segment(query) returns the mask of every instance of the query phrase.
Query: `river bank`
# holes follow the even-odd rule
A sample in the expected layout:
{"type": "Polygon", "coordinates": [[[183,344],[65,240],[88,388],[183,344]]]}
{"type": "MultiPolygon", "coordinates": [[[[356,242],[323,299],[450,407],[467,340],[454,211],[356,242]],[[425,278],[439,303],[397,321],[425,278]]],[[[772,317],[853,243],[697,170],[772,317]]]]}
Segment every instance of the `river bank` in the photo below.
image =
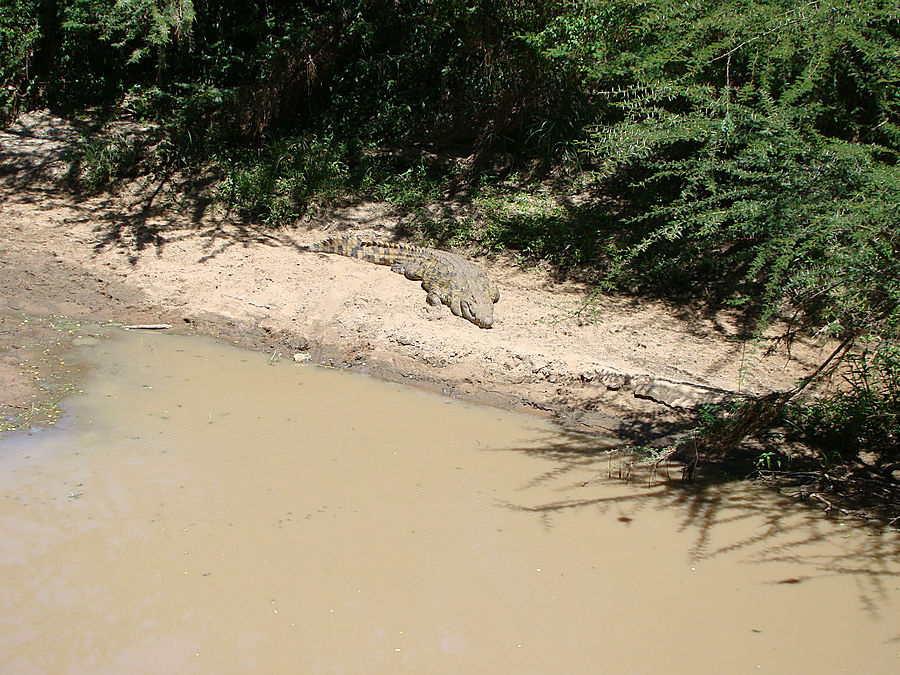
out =
{"type": "Polygon", "coordinates": [[[592,288],[574,281],[557,281],[549,268],[521,266],[511,255],[478,260],[501,290],[493,329],[483,330],[450,314],[446,307],[429,307],[420,286],[383,267],[348,258],[300,252],[298,247],[341,232],[384,240],[398,240],[406,215],[401,209],[383,202],[360,202],[319,210],[290,228],[266,229],[242,222],[170,176],[140,178],[116,185],[110,192],[88,198],[65,190],[66,149],[79,134],[71,123],[43,112],[24,116],[0,137],[0,308],[3,336],[0,404],[8,418],[48,399],[28,371],[43,353],[64,347],[68,336],[50,318],[123,324],[170,324],[172,332],[208,334],[247,348],[357,371],[437,391],[453,397],[552,417],[571,428],[617,434],[630,442],[665,442],[700,402],[718,400],[727,393],[761,393],[790,387],[823,357],[826,347],[812,339],[796,340],[790,352],[747,340],[737,315],[632,298],[601,297],[587,313],[581,310],[592,288]]]}

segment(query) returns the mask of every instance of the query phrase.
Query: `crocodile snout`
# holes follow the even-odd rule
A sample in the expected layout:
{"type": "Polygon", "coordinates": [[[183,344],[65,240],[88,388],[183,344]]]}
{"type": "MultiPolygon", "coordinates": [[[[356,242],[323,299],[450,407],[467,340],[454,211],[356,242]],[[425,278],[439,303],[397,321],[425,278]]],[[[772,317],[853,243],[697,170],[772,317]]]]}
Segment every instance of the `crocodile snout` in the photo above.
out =
{"type": "Polygon", "coordinates": [[[479,302],[478,299],[473,297],[472,299],[461,301],[460,307],[463,317],[479,326],[481,328],[491,328],[493,321],[493,304],[489,299],[485,302],[479,302]]]}

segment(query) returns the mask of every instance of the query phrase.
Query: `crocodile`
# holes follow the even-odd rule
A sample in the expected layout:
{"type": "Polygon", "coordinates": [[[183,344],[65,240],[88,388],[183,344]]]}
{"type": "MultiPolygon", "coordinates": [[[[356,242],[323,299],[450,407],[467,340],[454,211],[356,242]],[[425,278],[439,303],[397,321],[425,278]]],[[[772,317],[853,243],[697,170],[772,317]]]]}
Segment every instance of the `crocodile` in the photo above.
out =
{"type": "Polygon", "coordinates": [[[381,265],[390,265],[393,271],[403,274],[410,280],[421,280],[423,289],[428,293],[426,300],[431,305],[447,305],[453,314],[464,318],[482,328],[490,328],[493,323],[493,304],[499,300],[499,292],[481,268],[458,255],[445,251],[398,243],[392,243],[364,240],[354,236],[331,237],[315,244],[298,247],[304,251],[328,253],[357,258],[381,265]]]}

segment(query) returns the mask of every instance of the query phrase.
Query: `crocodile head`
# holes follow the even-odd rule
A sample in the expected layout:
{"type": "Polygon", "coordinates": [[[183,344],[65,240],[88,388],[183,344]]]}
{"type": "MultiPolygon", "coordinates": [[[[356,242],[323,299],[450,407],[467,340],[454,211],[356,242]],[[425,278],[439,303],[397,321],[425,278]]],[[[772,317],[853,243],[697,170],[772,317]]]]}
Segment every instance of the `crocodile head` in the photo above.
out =
{"type": "Polygon", "coordinates": [[[499,294],[490,287],[482,287],[476,284],[471,284],[469,288],[458,295],[458,312],[456,311],[455,302],[451,302],[451,310],[455,314],[464,318],[482,328],[491,328],[493,321],[493,305],[499,298],[499,294]]]}
{"type": "Polygon", "coordinates": [[[493,306],[499,299],[499,292],[482,270],[456,256],[446,259],[451,255],[435,251],[445,256],[436,260],[433,270],[426,270],[422,285],[429,293],[428,303],[436,305],[442,303],[449,306],[454,315],[464,318],[482,328],[491,328],[494,319],[493,306]]]}
{"type": "Polygon", "coordinates": [[[493,321],[493,304],[487,296],[478,297],[475,295],[468,295],[460,299],[460,306],[461,316],[482,328],[491,328],[493,321]]]}

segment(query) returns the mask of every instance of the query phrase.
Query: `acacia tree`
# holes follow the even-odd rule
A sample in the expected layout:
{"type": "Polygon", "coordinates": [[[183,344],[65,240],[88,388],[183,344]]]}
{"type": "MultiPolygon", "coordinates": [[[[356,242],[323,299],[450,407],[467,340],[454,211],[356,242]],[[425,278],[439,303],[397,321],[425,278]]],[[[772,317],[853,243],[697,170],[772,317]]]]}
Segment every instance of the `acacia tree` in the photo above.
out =
{"type": "MultiPolygon", "coordinates": [[[[631,204],[630,232],[614,244],[609,282],[640,280],[649,285],[712,285],[726,293],[725,301],[757,312],[761,328],[774,314],[786,312],[795,319],[790,329],[816,329],[838,337],[841,346],[828,362],[832,366],[853,346],[870,356],[864,396],[877,389],[886,422],[882,436],[896,440],[888,426],[900,410],[896,350],[900,321],[900,19],[897,4],[874,0],[766,1],[721,0],[703,4],[661,0],[614,0],[573,4],[530,41],[551,61],[579,72],[601,111],[582,148],[595,163],[599,180],[624,185],[631,204]]],[[[708,449],[720,453],[777,416],[785,405],[810,382],[804,381],[795,389],[746,406],[731,419],[730,432],[707,437],[708,449]]],[[[838,395],[834,408],[846,404],[846,395],[838,395]]]]}

